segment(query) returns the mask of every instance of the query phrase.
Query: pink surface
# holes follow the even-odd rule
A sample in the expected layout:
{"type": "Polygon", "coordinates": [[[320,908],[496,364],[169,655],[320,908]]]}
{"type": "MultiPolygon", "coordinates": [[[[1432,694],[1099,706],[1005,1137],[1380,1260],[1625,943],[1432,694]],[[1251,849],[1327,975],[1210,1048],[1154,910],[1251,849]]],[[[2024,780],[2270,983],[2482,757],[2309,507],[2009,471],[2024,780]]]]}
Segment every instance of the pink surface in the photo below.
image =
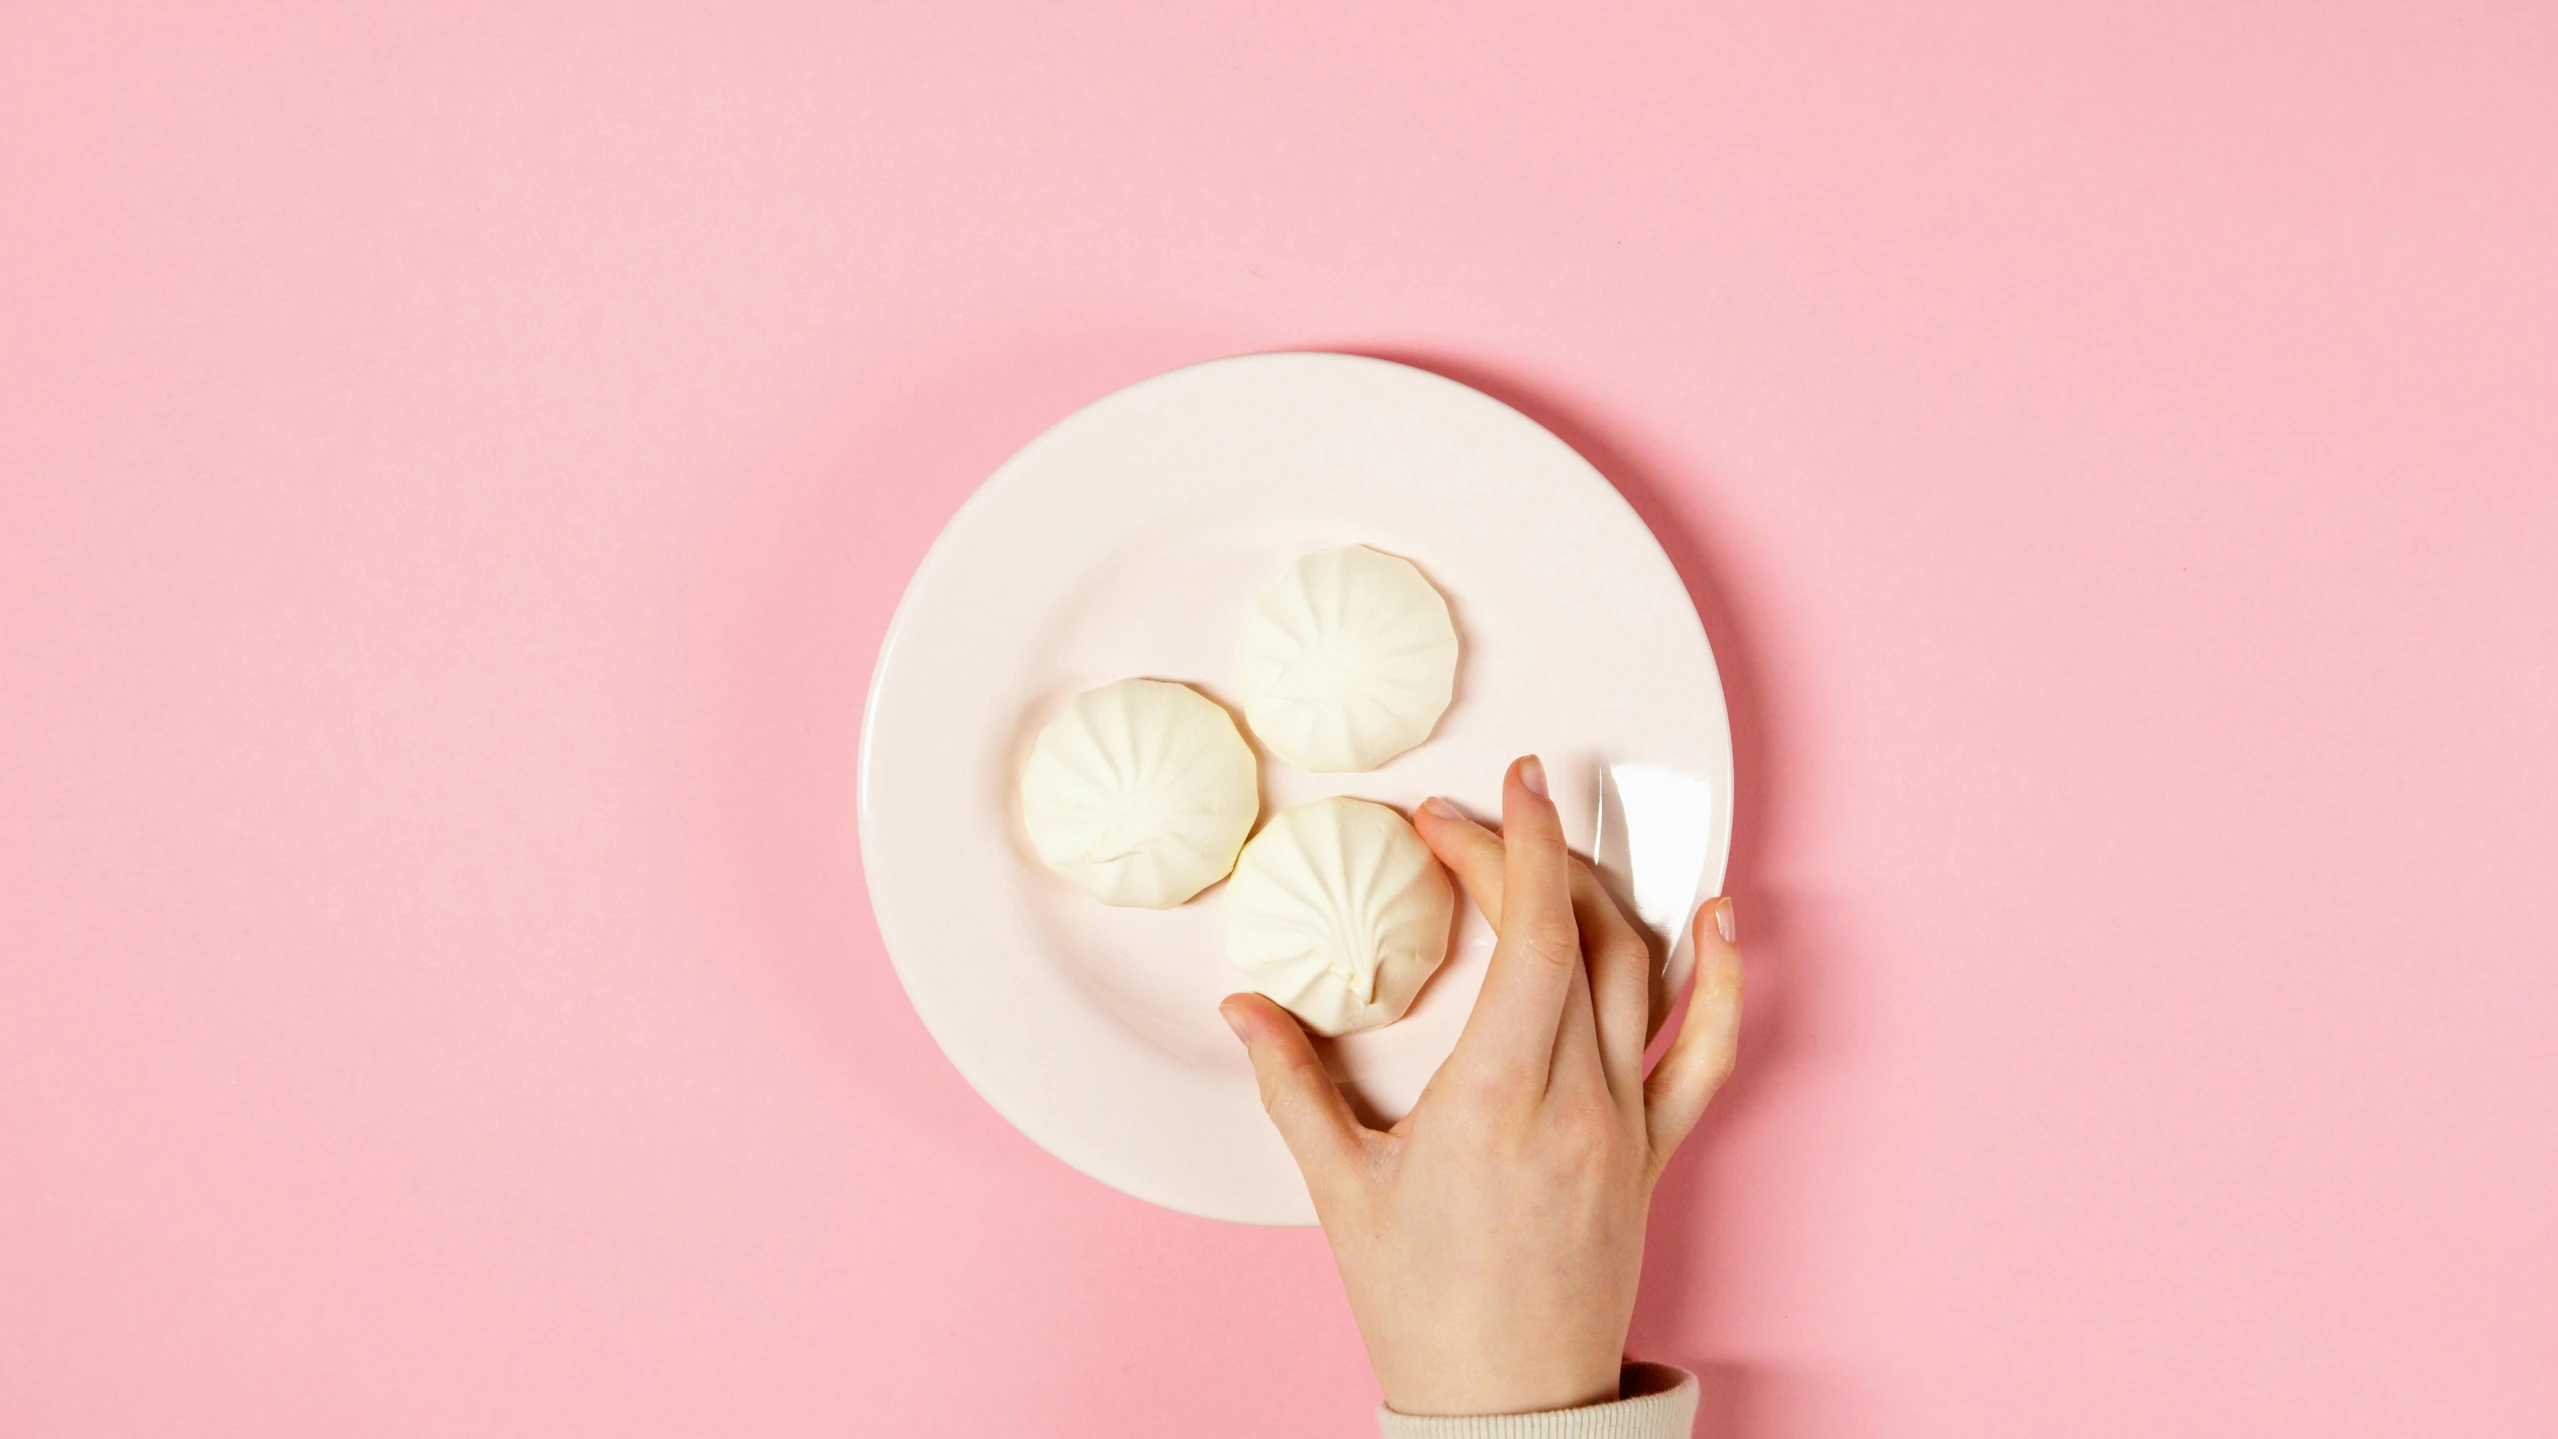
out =
{"type": "Polygon", "coordinates": [[[0,25],[0,1421],[5,1434],[1359,1434],[1373,1393],[1318,1235],[1228,1228],[1147,1209],[1050,1161],[974,1099],[904,1006],[869,922],[854,848],[854,734],[876,639],[921,550],[979,477],[1054,417],[1153,370],[1261,347],[1355,348],[1434,365],[1525,407],[1579,444],[1638,501],[1696,591],[1731,684],[1743,785],[1734,886],[1755,972],[1743,1078],[1661,1196],[1637,1348],[1707,1370],[1709,1432],[1751,1435],[2547,1434],[2558,1392],[2558,308],[2558,17],[2543,5],[1710,6],[1598,15],[1519,7],[665,7],[8,6],[0,25]]]}

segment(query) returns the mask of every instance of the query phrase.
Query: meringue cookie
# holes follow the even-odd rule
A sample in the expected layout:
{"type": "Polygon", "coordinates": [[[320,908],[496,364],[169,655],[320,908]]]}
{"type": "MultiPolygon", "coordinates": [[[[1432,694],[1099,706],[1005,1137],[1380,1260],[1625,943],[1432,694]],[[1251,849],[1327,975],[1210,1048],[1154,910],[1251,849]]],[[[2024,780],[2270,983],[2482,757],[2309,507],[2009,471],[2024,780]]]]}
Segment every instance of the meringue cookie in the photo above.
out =
{"type": "Polygon", "coordinates": [[[1022,815],[1035,849],[1046,865],[1108,905],[1164,909],[1182,903],[1229,872],[1259,810],[1257,762],[1226,710],[1183,685],[1129,678],[1077,696],[1038,736],[1021,778],[1022,815]]]}
{"type": "Polygon", "coordinates": [[[1228,956],[1256,991],[1283,1005],[1316,1033],[1337,1035],[1384,1025],[1400,1018],[1446,955],[1455,905],[1451,880],[1408,821],[1382,804],[1336,796],[1280,812],[1245,847],[1223,898],[1228,956]]]}
{"type": "Polygon", "coordinates": [[[1255,735],[1277,756],[1307,770],[1332,773],[1370,770],[1426,739],[1452,698],[1458,639],[1446,601],[1410,561],[1355,545],[1308,554],[1259,593],[1248,611],[1237,654],[1246,717],[1255,735]]]}

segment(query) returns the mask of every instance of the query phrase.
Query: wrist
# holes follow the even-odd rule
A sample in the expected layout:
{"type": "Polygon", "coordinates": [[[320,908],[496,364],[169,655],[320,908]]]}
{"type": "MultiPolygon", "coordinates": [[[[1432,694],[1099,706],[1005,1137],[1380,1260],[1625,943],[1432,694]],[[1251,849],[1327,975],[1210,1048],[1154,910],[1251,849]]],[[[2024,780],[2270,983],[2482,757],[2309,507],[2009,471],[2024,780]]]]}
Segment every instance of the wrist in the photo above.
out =
{"type": "Polygon", "coordinates": [[[1533,1413],[1572,1409],[1612,1401],[1619,1397],[1621,1360],[1612,1354],[1603,1359],[1563,1360],[1558,1356],[1527,1362],[1408,1366],[1375,1365],[1386,1408],[1399,1415],[1453,1417],[1533,1413]]]}

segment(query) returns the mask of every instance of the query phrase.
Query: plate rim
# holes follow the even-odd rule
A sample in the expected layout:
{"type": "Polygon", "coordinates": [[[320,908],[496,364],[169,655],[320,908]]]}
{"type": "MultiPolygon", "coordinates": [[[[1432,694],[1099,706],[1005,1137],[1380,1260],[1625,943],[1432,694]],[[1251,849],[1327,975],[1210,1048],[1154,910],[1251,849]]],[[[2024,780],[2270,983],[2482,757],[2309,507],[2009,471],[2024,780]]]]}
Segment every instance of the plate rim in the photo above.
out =
{"type": "Polygon", "coordinates": [[[1166,1195],[1098,1167],[1032,1106],[1024,1106],[964,1043],[954,1046],[948,1018],[920,995],[914,967],[892,932],[894,903],[883,905],[879,852],[874,843],[878,717],[901,643],[920,612],[919,598],[956,550],[951,537],[976,514],[999,503],[1050,439],[1092,410],[1203,370],[1300,361],[1395,372],[1463,392],[1525,422],[1570,457],[1585,486],[1629,520],[1673,585],[1719,704],[1722,720],[1712,746],[1717,766],[1712,779],[1724,798],[1711,809],[1707,865],[1698,882],[1720,888],[1727,875],[1737,805],[1728,691],[1692,592],[1664,545],[1619,488],[1585,455],[1536,419],[1496,396],[1426,367],[1364,354],[1324,350],[1282,349],[1247,352],[1183,364],[1105,392],[1061,416],[1014,450],[946,518],[909,575],[878,643],[862,710],[856,760],[856,823],[864,885],[875,929],[905,998],[942,1055],[983,1102],[1050,1156],[1101,1184],[1146,1202],[1206,1219],[1266,1227],[1304,1227],[1316,1223],[1310,1208],[1289,1215],[1219,1212],[1166,1195]]]}

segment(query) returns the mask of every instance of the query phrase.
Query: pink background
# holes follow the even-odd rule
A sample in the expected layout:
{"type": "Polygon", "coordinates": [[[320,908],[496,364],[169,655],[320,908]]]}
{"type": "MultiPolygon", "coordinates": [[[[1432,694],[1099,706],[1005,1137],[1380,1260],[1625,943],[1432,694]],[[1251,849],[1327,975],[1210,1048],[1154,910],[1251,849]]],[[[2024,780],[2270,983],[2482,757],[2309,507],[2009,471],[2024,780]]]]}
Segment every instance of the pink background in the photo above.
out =
{"type": "Polygon", "coordinates": [[[1706,1371],[1708,1432],[1750,1436],[2549,1434],[2558,1387],[2558,10],[2525,3],[1971,4],[895,7],[12,5],[0,13],[0,1433],[17,1434],[1360,1434],[1374,1394],[1318,1235],[1218,1227],[1132,1202],[1047,1159],[976,1100],[923,1035],[882,957],[859,878],[852,762],[870,659],[906,576],[953,507],[1013,448],[1085,399],[1184,361],[1276,346],[1357,349],[1432,365],[1522,406],[1579,445],[1632,495],[1688,577],[1731,683],[1742,789],[1734,889],[1755,975],[1742,1078],[1660,1195],[1636,1349],[1706,1371]]]}

